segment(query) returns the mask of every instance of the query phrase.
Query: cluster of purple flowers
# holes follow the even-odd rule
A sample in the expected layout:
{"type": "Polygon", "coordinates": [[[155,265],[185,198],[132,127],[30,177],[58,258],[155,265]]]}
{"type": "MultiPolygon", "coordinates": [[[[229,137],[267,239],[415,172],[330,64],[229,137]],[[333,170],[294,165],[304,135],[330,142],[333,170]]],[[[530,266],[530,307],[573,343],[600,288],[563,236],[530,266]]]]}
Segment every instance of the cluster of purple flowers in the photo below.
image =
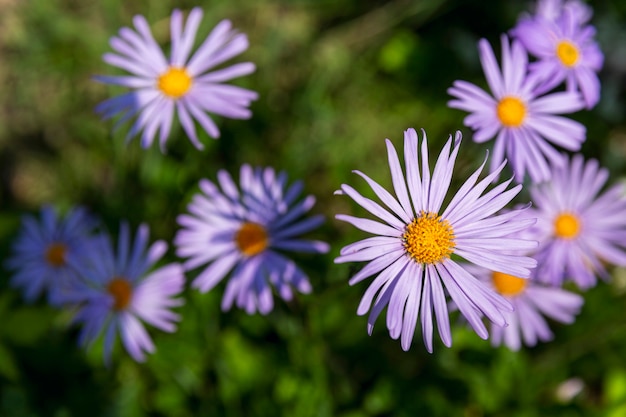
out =
{"type": "Polygon", "coordinates": [[[120,333],[124,345],[133,358],[139,361],[144,360],[144,352],[153,352],[154,346],[140,319],[164,331],[172,332],[176,330],[175,322],[180,318],[169,309],[182,304],[182,299],[175,297],[181,293],[184,285],[183,268],[178,262],[155,268],[154,265],[163,257],[168,245],[162,241],[157,241],[148,247],[150,229],[145,225],[140,226],[133,243],[127,223],[121,225],[117,248],[113,245],[109,235],[96,229],[96,221],[87,215],[84,209],[74,209],[60,218],[51,207],[44,207],[41,212],[41,220],[28,216],[23,219],[22,230],[14,245],[14,255],[6,264],[17,271],[11,282],[22,289],[27,300],[32,301],[45,292],[51,304],[61,307],[70,306],[76,310],[75,322],[83,324],[79,342],[87,345],[93,343],[104,332],[104,357],[108,360],[117,334],[120,333]]]}
{"type": "Polygon", "coordinates": [[[448,91],[454,98],[447,105],[470,113],[463,122],[473,131],[473,140],[479,144],[495,138],[488,177],[477,183],[482,167],[466,180],[444,209],[441,205],[449,187],[461,133],[446,143],[431,174],[425,133],[419,150],[417,134],[412,128],[404,133],[404,174],[393,144],[386,142],[395,197],[357,170],[387,208],[362,196],[349,185],[342,185],[341,191],[383,222],[343,215],[337,217],[374,236],[344,247],[335,262],[367,261],[367,265],[350,280],[351,285],[378,274],[363,296],[357,314],[369,312],[368,327],[370,332],[382,309],[387,305],[387,327],[392,338],[400,338],[403,349],[408,350],[419,318],[426,347],[432,352],[433,310],[440,338],[447,347],[452,343],[447,309],[458,309],[480,338],[489,337],[482,318],[491,321],[491,341],[514,350],[553,338],[545,317],[564,323],[572,323],[583,305],[583,297],[562,287],[565,281],[573,281],[582,291],[595,285],[598,277],[609,279],[606,264],[626,266],[626,192],[620,184],[603,191],[609,173],[594,160],[586,161],[580,153],[570,156],[556,148],[577,152],[586,138],[585,125],[561,115],[592,108],[599,101],[600,85],[597,75],[604,58],[593,38],[595,30],[589,23],[592,9],[577,0],[540,0],[534,15],[523,15],[509,36],[502,34],[501,68],[488,41],[482,38],[478,45],[480,59],[490,93],[475,84],[458,79],[448,91]],[[519,192],[528,173],[531,203],[505,208],[519,192]],[[514,177],[484,193],[489,184],[496,181],[508,162],[514,177]],[[506,190],[513,178],[519,185],[506,190]]]}
{"type": "MultiPolygon", "coordinates": [[[[145,354],[156,350],[143,322],[167,332],[174,332],[180,316],[172,310],[184,303],[185,272],[204,266],[191,285],[202,292],[209,291],[232,270],[222,306],[225,311],[234,304],[250,313],[268,314],[273,308],[272,288],[282,299],[291,300],[294,290],[307,294],[313,289],[306,274],[282,252],[289,251],[324,253],[330,249],[327,243],[299,239],[299,235],[316,228],[323,222],[322,216],[303,217],[316,202],[313,196],[302,197],[303,185],[300,181],[289,185],[286,173],[269,168],[253,168],[246,164],[241,168],[239,189],[227,171],[218,172],[219,187],[205,178],[200,183],[201,194],[195,195],[187,213],[179,217],[180,229],[175,239],[176,253],[187,261],[155,266],[167,252],[165,241],[149,242],[149,227],[144,224],[139,227],[133,241],[128,224],[122,223],[116,247],[108,233],[97,230],[97,222],[80,209],[72,210],[61,219],[50,206],[43,208],[40,221],[30,216],[25,217],[7,266],[15,271],[11,284],[23,290],[25,299],[33,301],[46,292],[50,303],[76,311],[73,322],[81,326],[80,343],[86,346],[103,338],[105,362],[109,360],[118,334],[129,354],[137,361],[145,361],[145,354]]],[[[106,119],[120,116],[117,124],[136,118],[127,135],[127,140],[140,133],[142,147],[149,147],[157,135],[163,151],[176,115],[188,138],[199,149],[203,148],[196,131],[196,121],[210,137],[219,138],[219,129],[207,113],[233,118],[249,118],[252,114],[248,108],[258,93],[223,82],[254,72],[254,64],[247,62],[216,69],[219,65],[248,49],[248,37],[234,30],[228,20],[221,21],[192,55],[191,52],[203,13],[200,8],[193,8],[183,26],[183,13],[176,9],[171,16],[171,54],[168,60],[153,37],[146,19],[137,15],[133,21],[136,30],[124,27],[109,41],[115,53],[104,54],[103,61],[133,74],[128,76],[98,76],[97,81],[129,87],[131,91],[103,102],[95,108],[106,119]]]]}
{"type": "MultiPolygon", "coordinates": [[[[335,194],[346,195],[377,219],[338,214],[336,218],[372,235],[342,248],[334,263],[367,262],[348,282],[351,286],[374,276],[357,309],[359,316],[368,313],[367,328],[370,333],[385,306],[388,333],[409,350],[419,321],[425,346],[432,353],[434,324],[444,345],[451,346],[450,310],[458,310],[480,338],[491,340],[515,350],[553,337],[545,317],[564,323],[572,322],[584,303],[580,295],[561,287],[568,280],[584,290],[595,285],[598,277],[608,279],[607,265],[626,265],[626,195],[618,184],[603,191],[609,173],[596,162],[558,150],[578,151],[587,137],[584,125],[561,115],[592,108],[600,98],[598,75],[603,56],[593,38],[595,29],[589,24],[591,10],[576,0],[540,0],[535,14],[523,16],[509,35],[502,35],[501,67],[488,40],[480,40],[478,48],[489,91],[466,81],[455,81],[448,91],[454,98],[448,106],[470,112],[464,121],[479,144],[495,138],[492,154],[454,191],[450,191],[462,133],[449,137],[431,170],[426,132],[404,131],[403,164],[391,140],[386,142],[393,194],[362,172],[355,171],[383,204],[366,197],[346,183],[335,194]],[[515,202],[529,174],[531,204],[515,202]],[[498,183],[510,165],[513,177],[498,183]]],[[[148,225],[140,225],[133,239],[129,226],[122,222],[116,243],[84,209],[74,209],[61,218],[51,207],[43,207],[40,219],[26,216],[7,266],[15,271],[12,282],[30,302],[45,294],[52,305],[74,308],[74,323],[81,325],[80,342],[86,345],[103,338],[105,360],[109,360],[117,335],[132,358],[140,362],[156,348],[143,323],[173,333],[181,316],[172,310],[184,303],[185,275],[196,271],[191,286],[202,292],[210,291],[228,276],[222,302],[224,312],[234,305],[250,314],[268,314],[274,307],[274,293],[287,302],[296,292],[310,293],[313,288],[305,272],[284,254],[289,251],[323,254],[330,250],[328,243],[299,237],[324,223],[321,215],[306,216],[316,202],[313,196],[302,197],[303,183],[289,183],[287,173],[243,164],[238,183],[224,169],[219,171],[215,182],[203,178],[185,214],[178,216],[179,229],[174,239],[176,255],[185,261],[159,264],[168,249],[165,241],[150,242],[148,225]]],[[[141,135],[141,146],[150,147],[157,136],[163,151],[176,117],[193,146],[203,149],[196,130],[198,124],[210,137],[219,138],[219,129],[209,114],[241,119],[251,117],[250,105],[258,93],[225,82],[256,71],[251,62],[219,67],[248,48],[248,38],[222,20],[192,54],[203,11],[194,7],[183,24],[183,13],[176,9],[171,16],[171,53],[168,59],[154,39],[145,17],[135,16],[133,29],[124,27],[109,41],[114,53],[104,54],[104,61],[131,74],[122,76],[98,76],[97,81],[131,88],[129,92],[102,102],[96,109],[104,119],[118,118],[117,124],[133,119],[126,139],[141,135]]]]}
{"type": "Polygon", "coordinates": [[[554,148],[554,144],[570,151],[578,151],[585,138],[585,127],[576,121],[557,115],[592,108],[600,98],[600,85],[597,75],[602,66],[603,56],[594,38],[595,30],[589,23],[592,10],[578,0],[540,0],[534,15],[524,15],[510,32],[513,38],[510,45],[507,35],[502,35],[502,71],[498,69],[493,52],[487,41],[481,40],[479,45],[480,57],[493,98],[475,85],[457,80],[449,92],[455,99],[449,102],[449,106],[470,112],[464,123],[474,130],[473,141],[482,142],[496,136],[493,154],[497,164],[505,154],[510,162],[518,182],[524,181],[526,172],[530,177],[529,187],[532,206],[524,213],[524,217],[536,219],[536,224],[521,233],[523,237],[537,241],[539,246],[530,252],[518,247],[509,249],[532,257],[538,262],[529,279],[502,271],[477,271],[476,275],[509,300],[515,307],[514,312],[507,315],[508,327],[493,327],[492,340],[494,344],[504,343],[512,349],[518,350],[522,343],[531,346],[539,340],[549,340],[552,336],[543,315],[564,323],[571,323],[583,304],[582,297],[562,288],[563,283],[571,280],[582,290],[596,285],[596,276],[609,277],[603,264],[626,265],[626,220],[623,215],[626,208],[623,187],[616,185],[602,193],[609,174],[595,160],[585,161],[581,154],[568,155],[554,148]],[[528,55],[535,58],[529,63],[528,55]]]}

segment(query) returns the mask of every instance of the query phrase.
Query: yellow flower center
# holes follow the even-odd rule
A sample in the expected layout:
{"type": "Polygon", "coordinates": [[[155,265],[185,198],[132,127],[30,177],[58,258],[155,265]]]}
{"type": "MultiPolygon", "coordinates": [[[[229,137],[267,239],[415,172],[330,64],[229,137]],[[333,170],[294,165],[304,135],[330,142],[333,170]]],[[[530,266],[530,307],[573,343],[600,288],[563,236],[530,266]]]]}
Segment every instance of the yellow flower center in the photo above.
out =
{"type": "Polygon", "coordinates": [[[522,100],[513,96],[506,96],[499,101],[496,112],[499,120],[506,127],[518,127],[522,125],[526,115],[526,107],[522,100]]]}
{"type": "Polygon", "coordinates": [[[432,264],[441,262],[449,257],[455,247],[453,230],[448,221],[443,219],[435,213],[429,212],[421,212],[419,217],[415,218],[411,223],[407,225],[405,233],[402,236],[403,243],[407,252],[416,262],[421,263],[432,264]]]}
{"type": "Polygon", "coordinates": [[[177,99],[185,95],[191,87],[193,79],[184,68],[169,67],[166,72],[159,76],[157,85],[159,90],[164,94],[174,99],[177,99]]]}
{"type": "Polygon", "coordinates": [[[51,265],[55,267],[59,267],[65,265],[66,261],[65,257],[66,255],[67,249],[66,245],[56,242],[51,244],[50,244],[46,250],[45,254],[45,258],[47,262],[51,265]]]}
{"type": "Polygon", "coordinates": [[[262,226],[258,224],[250,222],[245,222],[235,235],[235,241],[240,251],[247,256],[254,256],[264,251],[268,245],[268,235],[266,229],[262,226]]]}
{"type": "Polygon", "coordinates": [[[528,280],[511,275],[495,271],[497,272],[493,272],[492,277],[493,284],[497,291],[501,294],[507,296],[515,296],[522,292],[525,288],[528,280]]]}
{"type": "Polygon", "coordinates": [[[580,54],[578,49],[576,45],[571,42],[566,40],[563,40],[558,43],[556,50],[556,54],[559,59],[564,66],[568,67],[572,67],[578,62],[580,54]]]}
{"type": "Polygon", "coordinates": [[[579,234],[581,225],[580,221],[576,215],[569,213],[565,212],[558,215],[554,223],[554,232],[557,237],[565,239],[570,239],[574,238],[579,234]]]}
{"type": "Polygon", "coordinates": [[[130,303],[132,296],[132,287],[126,278],[120,277],[116,277],[111,280],[107,287],[107,290],[114,300],[113,310],[119,311],[125,309],[130,303]]]}

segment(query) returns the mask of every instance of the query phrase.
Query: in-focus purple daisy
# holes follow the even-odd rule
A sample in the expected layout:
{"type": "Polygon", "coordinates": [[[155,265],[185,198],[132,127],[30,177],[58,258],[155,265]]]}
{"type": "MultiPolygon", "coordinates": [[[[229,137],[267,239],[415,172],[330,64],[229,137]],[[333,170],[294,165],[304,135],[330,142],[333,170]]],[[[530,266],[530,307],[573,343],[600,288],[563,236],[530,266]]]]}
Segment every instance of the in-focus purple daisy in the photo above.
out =
{"type": "Polygon", "coordinates": [[[572,279],[580,288],[586,289],[596,284],[596,274],[605,279],[610,278],[604,264],[626,266],[626,194],[623,184],[614,185],[604,192],[600,193],[608,178],[608,170],[599,167],[597,160],[584,161],[582,155],[576,155],[562,167],[555,167],[550,182],[534,185],[530,190],[534,208],[528,210],[527,215],[537,218],[536,229],[540,245],[535,257],[538,261],[537,280],[559,287],[566,280],[572,279]]]}
{"type": "Polygon", "coordinates": [[[12,285],[21,289],[26,300],[32,302],[45,292],[47,292],[49,302],[54,305],[59,305],[59,296],[77,276],[77,272],[68,262],[68,257],[79,258],[89,255],[93,239],[92,235],[95,225],[95,219],[91,218],[83,208],[75,208],[71,210],[63,217],[59,217],[53,208],[45,205],[41,210],[40,220],[30,215],[22,217],[22,224],[20,232],[13,245],[13,253],[6,263],[7,267],[16,271],[11,280],[12,285]]]}
{"type": "Polygon", "coordinates": [[[503,327],[492,324],[490,340],[493,346],[505,345],[512,350],[516,351],[520,349],[522,344],[530,347],[534,346],[540,341],[549,341],[554,337],[544,316],[561,323],[569,324],[573,323],[584,302],[582,296],[558,287],[547,286],[540,284],[533,279],[525,279],[504,273],[491,271],[483,268],[467,266],[473,274],[511,302],[514,308],[513,312],[504,312],[507,326],[503,327]]]}
{"type": "Polygon", "coordinates": [[[529,257],[508,254],[513,247],[531,249],[536,247],[536,242],[508,236],[534,224],[533,219],[519,219],[520,209],[501,215],[493,215],[520,192],[521,184],[507,190],[511,179],[483,193],[505,167],[503,163],[482,180],[477,181],[487,160],[464,183],[445,208],[441,207],[448,191],[461,139],[460,132],[448,140],[439,156],[431,176],[425,132],[421,147],[421,156],[418,150],[418,136],[413,128],[404,133],[405,176],[402,171],[395,148],[387,138],[388,158],[396,197],[360,171],[354,171],[367,181],[372,190],[388,209],[363,196],[350,186],[343,183],[338,193],[346,195],[382,221],[378,221],[339,214],[336,218],[349,223],[361,230],[376,235],[344,247],[335,263],[368,261],[366,266],[350,279],[350,286],[377,274],[362,298],[357,313],[363,316],[369,309],[368,330],[371,334],[375,322],[384,307],[388,305],[386,322],[392,339],[401,338],[402,349],[409,350],[418,318],[420,318],[424,342],[428,351],[432,353],[433,309],[436,318],[439,335],[446,346],[451,346],[451,340],[446,297],[447,292],[479,336],[487,339],[488,333],[481,319],[481,313],[500,326],[506,324],[502,310],[512,310],[510,303],[479,281],[457,262],[457,257],[486,268],[527,278],[536,262],[529,257]]]}
{"type": "Polygon", "coordinates": [[[105,101],[98,105],[96,110],[106,119],[121,115],[118,124],[136,116],[135,121],[127,136],[127,141],[143,130],[140,143],[145,148],[150,146],[158,132],[160,146],[163,151],[171,129],[175,111],[184,130],[191,141],[199,149],[204,149],[196,134],[195,119],[210,137],[218,138],[220,131],[208,113],[236,119],[251,118],[250,103],[258,98],[258,93],[240,87],[224,84],[228,80],[255,72],[255,65],[249,61],[212,71],[212,69],[248,49],[248,37],[231,28],[231,21],[223,20],[216,26],[194,54],[190,55],[203,13],[200,8],[193,8],[190,13],[186,24],[183,28],[183,13],[179,10],[174,10],[171,17],[171,56],[167,59],[153,37],[146,19],[138,14],[133,20],[136,31],[126,27],[119,30],[119,36],[111,37],[110,44],[115,53],[107,53],[102,57],[105,62],[133,74],[126,76],[103,76],[95,77],[101,82],[129,87],[132,91],[105,101]]]}
{"type": "Polygon", "coordinates": [[[123,345],[134,360],[145,361],[145,353],[154,353],[155,347],[142,322],[147,323],[165,332],[174,332],[180,316],[170,310],[183,304],[183,300],[175,297],[183,291],[185,281],[183,267],[177,263],[171,263],[152,270],[153,265],[161,259],[168,247],[164,241],[157,241],[148,247],[149,237],[149,228],[145,225],[140,225],[133,243],[127,224],[122,224],[116,252],[109,236],[100,236],[97,250],[88,262],[77,262],[76,267],[80,272],[82,279],[67,296],[65,301],[77,305],[78,309],[74,321],[81,324],[80,342],[84,345],[90,345],[104,333],[104,359],[108,362],[118,333],[120,334],[123,345]]]}
{"type": "Polygon", "coordinates": [[[597,73],[602,67],[604,56],[594,39],[595,33],[595,28],[588,25],[582,27],[575,12],[565,7],[560,16],[554,20],[549,20],[539,17],[524,17],[511,32],[532,55],[536,56],[539,60],[529,65],[529,71],[543,82],[535,90],[540,93],[548,91],[565,81],[567,91],[580,91],[588,109],[596,105],[600,97],[600,84],[597,73]]]}
{"type": "Polygon", "coordinates": [[[514,41],[510,47],[508,39],[504,34],[502,38],[502,72],[498,67],[492,48],[485,39],[479,41],[480,58],[492,96],[472,83],[457,80],[447,92],[456,99],[449,101],[448,106],[471,112],[464,120],[464,124],[474,130],[473,141],[481,143],[496,137],[491,163],[491,171],[501,164],[505,157],[509,160],[517,181],[522,182],[527,171],[534,182],[549,179],[550,174],[549,161],[555,164],[564,163],[563,155],[555,149],[554,145],[573,151],[578,150],[585,139],[586,129],[581,123],[555,114],[569,113],[582,109],[584,104],[578,92],[559,92],[539,97],[534,91],[539,79],[527,74],[527,54],[519,42],[514,41]]]}
{"type": "Polygon", "coordinates": [[[196,194],[188,207],[189,213],[179,216],[178,221],[182,228],[175,237],[178,257],[190,258],[184,264],[187,270],[207,265],[191,284],[202,292],[208,292],[232,270],[222,301],[222,310],[229,310],[234,303],[251,315],[257,311],[265,315],[273,309],[272,285],[284,300],[293,299],[292,287],[303,293],[309,293],[312,289],[307,277],[295,263],[283,255],[280,251],[324,253],[330,250],[328,244],[319,241],[301,240],[299,236],[318,227],[324,221],[321,215],[304,218],[301,217],[314,206],[315,198],[311,195],[296,203],[302,191],[302,182],[297,182],[288,187],[286,172],[275,173],[273,168],[253,168],[245,163],[240,170],[240,190],[226,171],[218,171],[218,179],[221,190],[213,183],[205,179],[200,182],[201,194],[196,194]]]}

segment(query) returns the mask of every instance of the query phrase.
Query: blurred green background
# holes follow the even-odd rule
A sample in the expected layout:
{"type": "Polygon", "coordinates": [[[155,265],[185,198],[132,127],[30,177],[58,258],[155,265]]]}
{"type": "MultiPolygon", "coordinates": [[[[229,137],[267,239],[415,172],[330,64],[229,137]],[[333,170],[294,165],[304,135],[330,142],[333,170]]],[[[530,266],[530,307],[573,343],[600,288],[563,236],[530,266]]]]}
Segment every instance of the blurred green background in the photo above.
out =
{"type": "MultiPolygon", "coordinates": [[[[333,219],[335,213],[365,214],[361,208],[331,193],[346,181],[367,194],[366,185],[350,171],[359,168],[385,185],[390,184],[383,138],[401,144],[403,130],[412,127],[426,129],[434,156],[450,133],[460,128],[466,137],[458,159],[454,186],[477,167],[491,143],[476,146],[461,123],[465,113],[447,108],[447,89],[456,78],[484,85],[475,42],[483,36],[499,49],[499,35],[513,27],[519,15],[533,6],[530,2],[419,1],[303,0],[124,1],[120,0],[0,0],[0,259],[6,259],[23,213],[36,213],[47,202],[62,210],[82,204],[101,217],[108,230],[116,231],[121,220],[150,224],[153,239],[171,240],[177,229],[175,217],[184,211],[201,178],[214,179],[219,168],[236,174],[243,162],[286,170],[292,180],[304,179],[306,191],[319,199],[313,211],[327,216],[326,225],[309,236],[330,242],[333,250],[326,256],[293,255],[309,275],[315,292],[288,303],[277,300],[275,310],[267,316],[248,316],[244,311],[219,312],[223,284],[206,295],[187,289],[178,333],[152,332],[158,350],[143,364],[136,364],[118,345],[111,367],[104,366],[98,345],[86,353],[76,346],[77,329],[68,325],[73,312],[53,310],[43,300],[28,306],[8,284],[10,273],[0,268],[0,417],[151,416],[443,416],[626,416],[626,271],[616,269],[611,283],[602,283],[585,294],[586,304],[574,325],[554,325],[555,341],[516,353],[491,347],[453,318],[453,347],[449,350],[437,341],[434,354],[425,352],[419,330],[409,353],[388,336],[382,316],[371,338],[366,334],[366,317],[356,317],[356,308],[367,282],[349,288],[347,280],[361,265],[333,265],[340,247],[365,235],[333,219]],[[217,142],[204,135],[205,151],[196,151],[176,124],[164,155],[156,148],[142,151],[137,140],[123,144],[128,125],[112,135],[112,122],[101,122],[92,110],[97,103],[124,90],[93,82],[92,75],[119,73],[101,61],[101,55],[109,51],[108,40],[136,14],[145,14],[159,43],[168,49],[169,16],[174,6],[186,10],[199,5],[206,11],[198,37],[204,37],[218,21],[227,18],[250,37],[250,49],[233,61],[255,61],[257,72],[234,83],[259,91],[260,99],[252,105],[254,116],[248,121],[217,119],[223,135],[217,142]]],[[[611,182],[622,181],[626,170],[626,3],[619,0],[592,2],[598,40],[607,58],[601,75],[602,99],[596,109],[572,115],[589,128],[583,154],[597,158],[612,171],[611,182]]],[[[167,261],[176,260],[171,247],[167,261]]]]}

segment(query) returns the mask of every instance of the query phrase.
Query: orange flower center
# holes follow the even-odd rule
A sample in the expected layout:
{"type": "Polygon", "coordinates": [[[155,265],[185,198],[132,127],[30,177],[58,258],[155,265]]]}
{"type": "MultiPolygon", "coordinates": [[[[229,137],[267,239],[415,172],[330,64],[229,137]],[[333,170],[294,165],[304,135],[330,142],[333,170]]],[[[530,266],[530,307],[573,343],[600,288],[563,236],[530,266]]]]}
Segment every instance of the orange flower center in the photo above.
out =
{"type": "Polygon", "coordinates": [[[522,125],[526,116],[527,111],[524,102],[519,98],[512,96],[506,96],[499,101],[496,111],[498,119],[506,127],[518,127],[522,125]]]}
{"type": "Polygon", "coordinates": [[[250,222],[245,222],[235,235],[235,241],[240,251],[247,256],[253,256],[263,252],[269,245],[267,230],[262,226],[258,224],[250,222]]]}
{"type": "Polygon", "coordinates": [[[571,213],[564,212],[559,215],[556,219],[554,223],[554,232],[557,237],[564,239],[573,239],[579,234],[581,225],[578,217],[571,213]]]}
{"type": "Polygon", "coordinates": [[[560,60],[563,65],[567,67],[573,67],[578,62],[580,54],[578,49],[576,45],[571,42],[566,40],[563,40],[558,43],[556,50],[556,55],[560,60]]]}
{"type": "Polygon", "coordinates": [[[131,285],[126,278],[120,277],[114,277],[107,286],[107,290],[114,300],[113,309],[117,311],[124,310],[130,303],[132,296],[132,289],[131,285]]]}
{"type": "Polygon", "coordinates": [[[422,212],[419,217],[415,218],[411,223],[407,225],[405,233],[402,236],[403,244],[407,252],[416,262],[421,263],[432,264],[441,262],[449,257],[455,247],[453,230],[448,221],[443,219],[435,213],[429,212],[422,212]]]}
{"type": "Polygon", "coordinates": [[[193,79],[184,68],[169,67],[166,72],[159,76],[157,85],[159,90],[164,94],[174,99],[177,99],[185,95],[191,87],[193,79]]]}
{"type": "Polygon", "coordinates": [[[492,275],[492,281],[494,286],[499,293],[506,296],[515,296],[521,293],[525,288],[527,284],[527,280],[511,275],[495,271],[492,275]]]}
{"type": "Polygon", "coordinates": [[[47,262],[51,265],[55,267],[60,267],[65,265],[66,261],[67,245],[60,243],[56,242],[49,245],[45,253],[45,258],[47,262]]]}

